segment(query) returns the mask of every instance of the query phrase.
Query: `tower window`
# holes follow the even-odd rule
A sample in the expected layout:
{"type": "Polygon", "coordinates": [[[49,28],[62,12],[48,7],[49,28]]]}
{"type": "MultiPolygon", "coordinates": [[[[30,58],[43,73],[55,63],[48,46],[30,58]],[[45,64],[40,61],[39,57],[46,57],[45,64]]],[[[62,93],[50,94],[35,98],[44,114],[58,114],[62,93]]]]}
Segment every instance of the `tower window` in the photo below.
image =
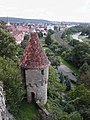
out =
{"type": "Polygon", "coordinates": [[[44,75],[44,70],[41,70],[41,74],[44,75]]]}
{"type": "Polygon", "coordinates": [[[33,92],[31,92],[31,101],[34,102],[35,102],[35,93],[33,92]]]}

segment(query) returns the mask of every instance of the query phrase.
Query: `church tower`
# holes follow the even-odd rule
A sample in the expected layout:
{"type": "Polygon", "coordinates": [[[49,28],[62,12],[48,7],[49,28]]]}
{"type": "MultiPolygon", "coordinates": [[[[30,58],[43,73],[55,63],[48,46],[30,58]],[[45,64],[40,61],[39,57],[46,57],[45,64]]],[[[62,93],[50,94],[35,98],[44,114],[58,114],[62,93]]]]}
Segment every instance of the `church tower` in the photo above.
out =
{"type": "Polygon", "coordinates": [[[49,67],[50,63],[48,59],[39,42],[39,41],[37,33],[33,32],[34,33],[31,33],[29,40],[24,53],[20,63],[21,69],[24,70],[24,77],[26,85],[27,94],[27,98],[28,102],[35,101],[37,103],[42,105],[46,103],[47,101],[47,91],[48,77],[49,67]]]}

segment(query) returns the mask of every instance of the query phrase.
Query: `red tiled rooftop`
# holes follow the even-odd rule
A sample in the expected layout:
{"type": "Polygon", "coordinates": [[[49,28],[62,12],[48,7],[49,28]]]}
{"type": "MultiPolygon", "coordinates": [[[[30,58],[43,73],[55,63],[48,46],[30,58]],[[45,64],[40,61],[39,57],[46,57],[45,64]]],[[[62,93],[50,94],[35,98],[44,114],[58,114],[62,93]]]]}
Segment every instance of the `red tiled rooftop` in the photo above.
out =
{"type": "Polygon", "coordinates": [[[29,27],[25,26],[17,26],[17,30],[20,31],[25,32],[29,32],[30,31],[29,27]]]}
{"type": "Polygon", "coordinates": [[[31,36],[25,49],[25,51],[21,60],[20,65],[21,66],[25,68],[43,68],[48,66],[49,64],[48,58],[47,57],[45,53],[42,49],[41,44],[40,46],[39,40],[37,34],[38,33],[31,33],[31,36]]]}

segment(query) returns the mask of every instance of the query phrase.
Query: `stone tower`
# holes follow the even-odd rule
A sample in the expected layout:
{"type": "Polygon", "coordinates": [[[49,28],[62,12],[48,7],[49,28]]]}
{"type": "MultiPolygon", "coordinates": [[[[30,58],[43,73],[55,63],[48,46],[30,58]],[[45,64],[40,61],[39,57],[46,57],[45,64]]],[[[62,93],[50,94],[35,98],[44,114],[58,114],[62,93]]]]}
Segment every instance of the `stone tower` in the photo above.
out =
{"type": "Polygon", "coordinates": [[[23,71],[25,81],[26,85],[27,95],[27,99],[29,102],[34,101],[39,104],[41,104],[41,105],[46,103],[47,101],[47,92],[48,76],[48,71],[50,63],[48,60],[48,59],[45,53],[42,49],[41,45],[40,45],[37,33],[33,32],[34,33],[31,33],[28,43],[25,49],[25,51],[21,60],[20,64],[21,68],[23,71]]]}

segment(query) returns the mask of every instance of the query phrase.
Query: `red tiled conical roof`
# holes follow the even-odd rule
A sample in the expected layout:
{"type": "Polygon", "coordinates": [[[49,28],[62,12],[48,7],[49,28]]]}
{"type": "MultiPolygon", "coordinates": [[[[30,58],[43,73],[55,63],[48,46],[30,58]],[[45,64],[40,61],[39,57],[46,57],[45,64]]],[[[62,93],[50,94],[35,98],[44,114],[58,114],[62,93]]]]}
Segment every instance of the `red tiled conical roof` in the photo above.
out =
{"type": "Polygon", "coordinates": [[[37,34],[38,33],[31,33],[31,37],[30,38],[27,46],[26,46],[24,54],[21,60],[20,65],[21,66],[25,68],[43,68],[48,66],[49,65],[49,61],[45,53],[42,49],[41,44],[40,46],[39,40],[37,34]]]}

